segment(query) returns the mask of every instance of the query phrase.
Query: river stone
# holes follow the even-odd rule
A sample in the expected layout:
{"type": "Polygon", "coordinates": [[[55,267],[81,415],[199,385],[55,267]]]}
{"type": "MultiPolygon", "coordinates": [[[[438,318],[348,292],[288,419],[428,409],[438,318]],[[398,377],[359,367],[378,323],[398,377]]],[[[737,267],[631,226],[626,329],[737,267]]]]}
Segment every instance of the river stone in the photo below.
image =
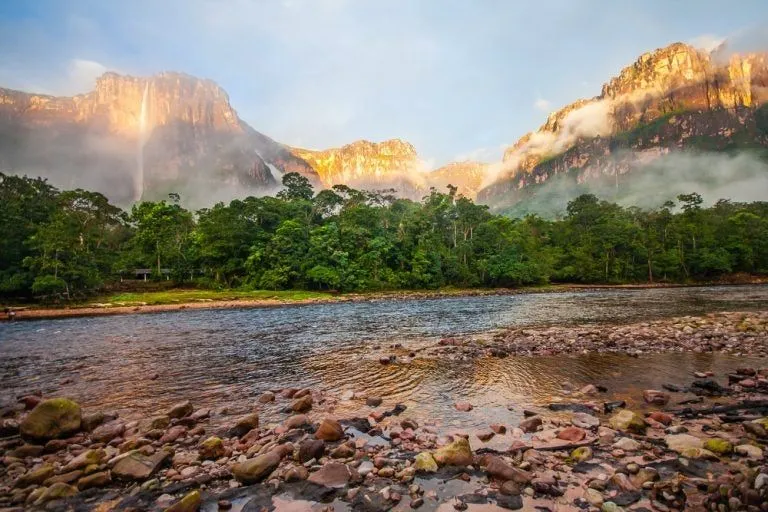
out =
{"type": "Polygon", "coordinates": [[[674,434],[665,436],[664,440],[668,448],[673,451],[680,453],[689,448],[703,448],[703,443],[699,438],[686,434],[674,434]]]}
{"type": "Polygon", "coordinates": [[[640,434],[645,434],[646,424],[643,418],[636,413],[625,408],[617,413],[609,419],[609,423],[610,427],[616,430],[625,431],[640,434]]]}
{"type": "Polygon", "coordinates": [[[306,395],[294,401],[291,405],[291,411],[298,413],[303,413],[309,411],[312,407],[313,403],[311,395],[306,395]]]}
{"type": "Polygon", "coordinates": [[[57,482],[52,485],[43,491],[41,495],[34,501],[35,505],[41,505],[49,501],[57,499],[61,499],[73,496],[78,492],[77,488],[73,486],[61,482],[57,482]]]}
{"type": "Polygon", "coordinates": [[[106,452],[100,449],[96,450],[87,450],[76,457],[62,468],[61,472],[68,472],[83,468],[93,464],[98,465],[106,458],[106,452]]]}
{"type": "Polygon", "coordinates": [[[668,427],[672,423],[673,419],[672,415],[659,411],[655,411],[648,415],[649,418],[662,424],[668,427]]]}
{"type": "Polygon", "coordinates": [[[589,428],[596,427],[600,425],[600,420],[596,417],[592,415],[585,413],[578,412],[573,414],[571,421],[574,426],[587,429],[589,428]]]}
{"type": "Polygon", "coordinates": [[[460,437],[453,442],[438,449],[434,454],[434,458],[437,463],[442,466],[448,465],[461,466],[471,465],[474,461],[469,442],[466,438],[460,437]]]}
{"type": "Polygon", "coordinates": [[[93,430],[100,425],[105,422],[107,418],[105,414],[101,412],[95,412],[97,413],[83,414],[81,420],[81,427],[83,431],[89,432],[93,430]]]}
{"type": "Polygon", "coordinates": [[[746,444],[742,444],[744,445],[739,445],[734,448],[734,452],[739,455],[744,456],[751,458],[760,459],[763,457],[763,450],[757,446],[746,444]]]}
{"type": "Polygon", "coordinates": [[[98,472],[82,477],[77,483],[77,487],[80,491],[94,487],[102,487],[106,485],[111,482],[111,475],[109,471],[104,471],[98,472]]]}
{"type": "Polygon", "coordinates": [[[294,482],[306,480],[309,475],[308,469],[303,466],[295,466],[290,468],[285,472],[284,477],[285,482],[294,482]]]}
{"type": "Polygon", "coordinates": [[[306,415],[302,414],[297,414],[289,417],[285,420],[284,425],[287,429],[299,428],[310,424],[309,419],[306,415]]]}
{"type": "Polygon", "coordinates": [[[473,407],[470,403],[466,402],[459,402],[455,404],[455,409],[458,411],[463,412],[467,412],[472,411],[473,407]]]}
{"type": "Polygon", "coordinates": [[[65,437],[76,432],[80,429],[82,416],[80,406],[74,401],[64,398],[55,398],[42,401],[25,417],[20,426],[20,432],[22,436],[34,439],[49,439],[65,437]]]}
{"type": "Polygon", "coordinates": [[[586,433],[583,429],[576,427],[567,427],[560,431],[557,436],[558,439],[574,442],[578,442],[582,440],[586,437],[586,433]]]}
{"type": "Polygon", "coordinates": [[[151,455],[145,455],[137,451],[130,452],[116,462],[112,470],[112,474],[118,479],[125,480],[145,480],[154,474],[170,457],[170,452],[165,450],[161,450],[151,455]]]}
{"type": "Polygon", "coordinates": [[[202,459],[210,459],[214,460],[223,457],[226,451],[222,441],[219,437],[213,436],[200,443],[198,450],[202,459]]]}
{"type": "Polygon", "coordinates": [[[342,488],[347,485],[350,481],[356,481],[359,477],[355,470],[345,464],[336,462],[330,462],[317,471],[313,473],[309,476],[308,481],[320,485],[331,488],[342,488]]]}
{"type": "Polygon", "coordinates": [[[94,429],[91,434],[91,438],[93,442],[107,443],[113,439],[122,436],[125,431],[125,424],[118,420],[116,420],[103,424],[94,429]]]}
{"type": "Polygon", "coordinates": [[[703,448],[712,452],[718,455],[727,455],[733,453],[733,445],[729,441],[719,438],[714,438],[704,441],[703,448]]]}
{"type": "Polygon", "coordinates": [[[17,479],[14,486],[18,488],[24,488],[32,485],[41,483],[54,475],[54,467],[49,464],[45,464],[37,468],[29,471],[17,479]]]}
{"type": "Polygon", "coordinates": [[[45,446],[26,443],[14,449],[9,453],[10,456],[18,458],[37,457],[41,455],[45,451],[45,446]]]}
{"type": "Polygon", "coordinates": [[[232,472],[235,478],[239,481],[246,484],[250,484],[258,482],[264,478],[277,468],[282,458],[283,453],[279,448],[247,460],[241,463],[235,464],[232,468],[232,472]]]}
{"type": "Polygon", "coordinates": [[[524,420],[519,424],[519,428],[525,433],[529,433],[536,432],[538,428],[542,425],[543,421],[539,416],[534,416],[524,420]]]}
{"type": "Polygon", "coordinates": [[[325,454],[325,443],[323,440],[315,439],[308,439],[303,441],[299,444],[298,457],[299,461],[303,463],[313,459],[318,460],[325,454]]]}
{"type": "Polygon", "coordinates": [[[275,401],[275,395],[272,391],[267,391],[260,395],[258,399],[258,403],[263,404],[264,404],[275,401]]]}
{"type": "Polygon", "coordinates": [[[325,441],[332,442],[340,440],[343,437],[344,433],[342,426],[335,419],[325,418],[320,424],[315,434],[315,438],[325,441]]]}
{"type": "Polygon", "coordinates": [[[170,417],[166,415],[162,415],[151,418],[150,423],[150,429],[154,430],[159,429],[163,429],[167,428],[170,424],[170,417]]]}
{"type": "Polygon", "coordinates": [[[665,392],[657,390],[645,390],[643,393],[643,397],[646,403],[662,406],[666,405],[670,399],[670,395],[665,392]]]}
{"type": "Polygon", "coordinates": [[[592,458],[593,452],[591,448],[584,446],[586,447],[579,447],[573,450],[570,455],[570,459],[575,462],[583,462],[592,458]]]}
{"type": "Polygon", "coordinates": [[[167,412],[167,416],[172,419],[175,418],[181,418],[190,415],[193,411],[193,407],[190,401],[188,400],[176,404],[167,412]]]}
{"type": "Polygon", "coordinates": [[[76,470],[70,472],[61,474],[53,476],[47,479],[43,483],[43,485],[48,486],[52,485],[53,483],[60,482],[70,484],[77,481],[83,476],[84,472],[81,470],[76,470]]]}
{"type": "Polygon", "coordinates": [[[500,457],[492,455],[487,455],[485,461],[485,467],[489,475],[502,481],[511,480],[519,484],[527,484],[532,481],[532,476],[530,473],[514,467],[507,463],[500,457]]]}
{"type": "Polygon", "coordinates": [[[590,504],[594,506],[599,507],[603,504],[604,500],[602,494],[598,491],[588,487],[585,491],[584,497],[590,504]]]}
{"type": "Polygon", "coordinates": [[[349,458],[354,456],[356,451],[354,447],[347,444],[342,444],[330,452],[330,457],[337,459],[344,459],[349,458]]]}
{"type": "Polygon", "coordinates": [[[228,435],[231,437],[241,437],[243,436],[253,429],[259,427],[259,417],[257,413],[252,413],[238,419],[234,426],[229,430],[228,435]]]}
{"type": "Polygon", "coordinates": [[[195,512],[199,510],[202,500],[201,494],[199,490],[194,490],[185,495],[181,500],[167,508],[164,512],[195,512]]]}
{"type": "Polygon", "coordinates": [[[437,463],[431,453],[425,451],[417,454],[414,460],[414,466],[417,471],[432,473],[436,472],[438,469],[437,463]]]}
{"type": "Polygon", "coordinates": [[[637,441],[627,437],[623,437],[618,440],[612,444],[612,448],[622,450],[626,452],[636,451],[641,448],[641,444],[637,441]]]}

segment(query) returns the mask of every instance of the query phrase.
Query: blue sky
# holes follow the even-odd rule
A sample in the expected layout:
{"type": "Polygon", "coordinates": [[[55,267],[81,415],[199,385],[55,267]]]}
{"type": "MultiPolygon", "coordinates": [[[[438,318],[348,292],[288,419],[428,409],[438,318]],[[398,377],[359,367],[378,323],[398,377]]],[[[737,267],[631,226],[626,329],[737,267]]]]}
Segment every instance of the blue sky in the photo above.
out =
{"type": "Polygon", "coordinates": [[[543,0],[532,2],[505,0],[0,0],[0,86],[57,94],[72,94],[89,90],[96,76],[107,69],[135,75],[147,75],[171,69],[215,80],[226,89],[238,114],[256,129],[284,143],[311,148],[338,146],[363,138],[376,141],[395,137],[412,142],[423,159],[434,166],[465,157],[499,160],[503,147],[543,123],[549,111],[577,99],[598,95],[602,84],[642,53],[678,41],[702,43],[762,29],[768,19],[768,3],[764,0],[719,1],[657,0],[543,0]]]}

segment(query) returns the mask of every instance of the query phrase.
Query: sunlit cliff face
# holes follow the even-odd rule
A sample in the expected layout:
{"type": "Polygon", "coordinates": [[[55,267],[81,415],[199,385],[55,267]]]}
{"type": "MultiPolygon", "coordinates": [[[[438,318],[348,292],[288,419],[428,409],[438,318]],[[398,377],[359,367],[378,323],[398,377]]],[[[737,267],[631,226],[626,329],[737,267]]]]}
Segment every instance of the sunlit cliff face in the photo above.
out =
{"type": "Polygon", "coordinates": [[[768,100],[768,54],[762,53],[743,55],[729,54],[724,46],[710,54],[679,42],[642,56],[603,86],[601,94],[594,98],[575,102],[551,114],[539,130],[527,134],[507,149],[498,172],[486,179],[487,188],[479,193],[481,200],[492,201],[530,184],[541,183],[554,174],[580,168],[584,179],[601,174],[622,173],[650,158],[663,155],[674,149],[683,149],[705,141],[715,151],[738,135],[748,138],[757,145],[768,146],[765,136],[755,130],[754,111],[768,100]]]}

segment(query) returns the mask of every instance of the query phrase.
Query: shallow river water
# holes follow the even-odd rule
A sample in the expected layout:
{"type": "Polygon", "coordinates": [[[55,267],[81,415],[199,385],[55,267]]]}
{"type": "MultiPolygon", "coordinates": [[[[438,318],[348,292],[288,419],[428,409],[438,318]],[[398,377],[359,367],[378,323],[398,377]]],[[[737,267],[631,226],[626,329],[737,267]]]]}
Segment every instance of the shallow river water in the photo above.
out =
{"type": "MultiPolygon", "coordinates": [[[[474,428],[496,421],[508,423],[519,419],[519,409],[510,411],[507,405],[534,406],[564,399],[563,382],[570,382],[576,388],[591,382],[607,386],[612,397],[635,399],[643,389],[665,382],[685,384],[693,371],[711,370],[720,376],[733,367],[761,363],[750,358],[708,354],[661,354],[633,358],[621,355],[486,358],[459,362],[419,357],[404,363],[380,365],[377,358],[395,343],[403,344],[403,353],[435,344],[442,336],[478,336],[509,326],[634,321],[717,311],[763,309],[768,308],[768,286],[741,286],[631,290],[606,290],[413,300],[392,300],[255,309],[197,310],[151,314],[29,321],[0,324],[0,405],[30,391],[73,397],[90,410],[114,410],[127,417],[149,416],[180,400],[190,398],[197,407],[247,409],[263,391],[289,386],[321,388],[338,397],[345,389],[383,397],[385,406],[404,403],[412,416],[437,419],[443,427],[474,428]],[[457,413],[452,406],[455,401],[469,401],[476,407],[471,413],[457,413]]],[[[360,408],[359,401],[341,402],[337,410],[360,408]]]]}

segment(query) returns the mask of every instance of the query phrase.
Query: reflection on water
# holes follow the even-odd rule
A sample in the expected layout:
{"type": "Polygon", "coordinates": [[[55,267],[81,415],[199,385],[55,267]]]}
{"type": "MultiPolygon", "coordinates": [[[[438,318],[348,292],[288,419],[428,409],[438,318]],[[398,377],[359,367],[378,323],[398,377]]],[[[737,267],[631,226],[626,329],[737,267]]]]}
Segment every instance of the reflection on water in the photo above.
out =
{"type": "MultiPolygon", "coordinates": [[[[637,391],[663,382],[686,383],[692,371],[713,370],[720,374],[735,366],[749,364],[749,360],[702,354],[674,354],[633,358],[617,355],[593,355],[577,357],[482,359],[463,363],[416,358],[412,361],[381,366],[371,349],[401,342],[404,352],[433,344],[443,336],[480,333],[505,326],[633,320],[720,310],[764,309],[768,304],[768,286],[739,287],[585,291],[569,293],[370,302],[262,309],[202,310],[169,313],[32,321],[0,325],[0,397],[4,402],[33,389],[70,396],[93,408],[118,411],[127,417],[152,414],[185,397],[201,407],[221,407],[235,402],[249,407],[262,391],[288,386],[310,386],[339,391],[349,389],[383,397],[386,405],[404,402],[415,416],[442,418],[447,426],[487,425],[489,417],[504,423],[518,419],[506,404],[541,404],[562,398],[564,381],[577,387],[587,383],[601,383],[616,393],[637,396],[637,391]],[[471,401],[476,407],[471,413],[456,413],[451,406],[457,400],[471,401]]],[[[358,408],[359,402],[341,402],[340,410],[358,408]]]]}

